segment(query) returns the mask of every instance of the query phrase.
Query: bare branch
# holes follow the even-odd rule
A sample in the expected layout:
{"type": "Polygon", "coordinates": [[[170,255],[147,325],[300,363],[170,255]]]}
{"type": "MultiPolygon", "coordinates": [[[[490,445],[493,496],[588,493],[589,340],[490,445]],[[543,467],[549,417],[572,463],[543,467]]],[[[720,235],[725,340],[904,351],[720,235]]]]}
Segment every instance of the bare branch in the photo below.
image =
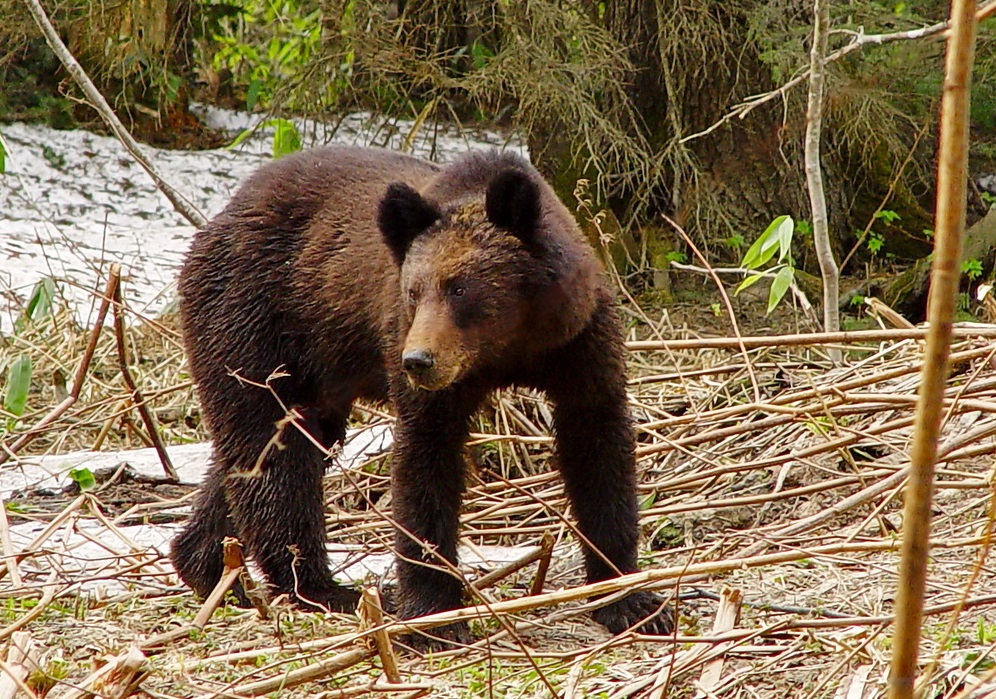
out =
{"type": "MultiPolygon", "coordinates": [[[[880,34],[866,35],[857,31],[852,42],[826,56],[825,64],[837,61],[858,50],[870,46],[878,46],[899,41],[916,40],[943,34],[948,28],[948,22],[941,22],[929,26],[913,30],[880,34]]],[[[776,89],[766,93],[750,97],[731,109],[731,111],[709,127],[699,132],[683,137],[678,143],[684,143],[707,135],[735,118],[743,119],[756,108],[776,98],[783,98],[793,88],[801,84],[810,77],[807,69],[776,89]]],[[[988,0],[977,7],[975,20],[980,22],[996,13],[996,0],[988,0]]]]}

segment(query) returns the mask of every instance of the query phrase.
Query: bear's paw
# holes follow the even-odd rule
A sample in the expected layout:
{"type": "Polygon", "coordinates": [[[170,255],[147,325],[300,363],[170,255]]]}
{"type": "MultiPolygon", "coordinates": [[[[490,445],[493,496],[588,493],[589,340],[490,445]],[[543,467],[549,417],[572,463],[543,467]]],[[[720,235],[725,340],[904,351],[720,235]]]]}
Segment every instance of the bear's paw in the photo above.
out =
{"type": "Polygon", "coordinates": [[[672,635],[674,628],[674,612],[672,606],[657,595],[648,591],[638,591],[594,611],[592,617],[615,635],[634,627],[638,633],[663,636],[672,635]]]}

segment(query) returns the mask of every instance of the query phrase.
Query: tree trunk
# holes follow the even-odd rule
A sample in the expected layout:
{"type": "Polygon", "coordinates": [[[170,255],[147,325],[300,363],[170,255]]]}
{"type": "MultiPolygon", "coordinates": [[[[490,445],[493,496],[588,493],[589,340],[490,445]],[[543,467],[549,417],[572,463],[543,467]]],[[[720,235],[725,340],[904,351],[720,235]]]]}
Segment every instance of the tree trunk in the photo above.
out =
{"type": "MultiPolygon", "coordinates": [[[[839,271],[831,245],[820,153],[825,79],[825,62],[829,30],[829,0],[816,0],[814,25],[810,67],[810,81],[805,142],[805,167],[811,207],[813,233],[816,252],[823,282],[824,332],[835,332],[839,330],[839,271]]],[[[830,349],[830,358],[838,363],[841,357],[839,349],[830,349]]]]}
{"type": "Polygon", "coordinates": [[[160,126],[168,125],[174,114],[186,114],[187,102],[186,82],[189,77],[192,40],[192,0],[125,0],[118,3],[87,3],[85,12],[69,20],[67,30],[69,49],[101,90],[125,117],[135,120],[142,114],[153,117],[160,126]]]}
{"type": "MultiPolygon", "coordinates": [[[[882,282],[880,294],[884,301],[911,322],[918,323],[926,319],[926,311],[930,285],[930,257],[923,257],[897,276],[891,276],[882,282]]],[[[976,259],[984,269],[993,270],[996,265],[996,208],[992,208],[983,218],[968,228],[964,235],[964,242],[961,263],[976,259]]],[[[993,280],[994,272],[990,271],[988,279],[993,280]]],[[[873,292],[864,290],[865,295],[873,292]]],[[[874,289],[873,282],[868,285],[874,289]]]]}

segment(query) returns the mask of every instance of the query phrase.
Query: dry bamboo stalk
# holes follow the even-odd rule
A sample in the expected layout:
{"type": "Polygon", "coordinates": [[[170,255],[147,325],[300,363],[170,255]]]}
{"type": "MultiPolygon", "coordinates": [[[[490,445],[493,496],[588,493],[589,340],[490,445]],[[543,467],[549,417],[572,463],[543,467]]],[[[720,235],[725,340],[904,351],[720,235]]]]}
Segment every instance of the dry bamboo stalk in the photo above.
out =
{"type": "MultiPolygon", "coordinates": [[[[159,457],[167,477],[174,482],[180,481],[160,435],[155,419],[148,407],[142,393],[133,379],[128,364],[128,356],[125,339],[125,333],[122,314],[122,300],[121,287],[120,283],[114,287],[113,296],[113,314],[116,344],[120,371],[123,379],[130,392],[130,396],[132,403],[139,413],[146,427],[150,439],[159,457]]],[[[111,265],[111,275],[120,277],[120,265],[115,263],[111,265]]]]}
{"type": "Polygon", "coordinates": [[[433,689],[432,685],[412,683],[405,684],[387,685],[374,683],[370,684],[333,690],[327,690],[315,695],[315,699],[350,699],[354,697],[369,697],[375,694],[394,694],[402,692],[410,692],[409,696],[403,697],[403,699],[413,699],[421,696],[433,689]]]}
{"type": "MultiPolygon", "coordinates": [[[[784,619],[755,629],[738,629],[717,635],[676,636],[671,639],[674,644],[713,645],[753,638],[761,638],[794,630],[846,629],[850,627],[888,626],[895,620],[892,615],[862,617],[858,616],[813,619],[809,618],[784,619]]],[[[287,650],[286,645],[262,646],[249,650],[221,654],[181,663],[176,663],[159,668],[165,672],[180,669],[192,670],[210,663],[242,663],[263,656],[271,656],[287,650]]],[[[627,639],[611,639],[593,650],[588,648],[562,652],[530,652],[534,658],[573,658],[581,656],[592,657],[594,652],[637,642],[648,642],[659,643],[660,637],[635,635],[627,639]]],[[[316,639],[297,643],[293,647],[299,652],[323,652],[345,647],[356,642],[363,634],[346,634],[340,637],[316,639]]],[[[996,595],[991,594],[960,601],[931,605],[925,609],[925,614],[930,616],[949,614],[956,609],[974,609],[980,607],[996,605],[996,595]]],[[[522,652],[492,650],[488,653],[494,657],[522,657],[522,652]]]]}
{"type": "Polygon", "coordinates": [[[952,0],[941,112],[935,239],[927,317],[930,323],[917,410],[916,429],[911,449],[911,470],[904,511],[900,576],[896,598],[896,620],[889,686],[889,699],[912,699],[917,670],[929,548],[933,478],[943,410],[941,403],[948,374],[954,312],[960,274],[960,261],[966,212],[966,192],[970,88],[976,25],[974,0],[952,0]]]}
{"type": "Polygon", "coordinates": [[[38,650],[30,634],[26,632],[17,632],[12,635],[8,647],[6,661],[0,660],[0,699],[14,699],[20,691],[30,699],[36,699],[37,696],[27,684],[26,680],[30,673],[38,668],[38,650]]]}
{"type": "MultiPolygon", "coordinates": [[[[882,435],[913,425],[913,417],[904,417],[871,427],[862,434],[853,433],[814,446],[791,451],[786,454],[758,459],[751,462],[737,464],[727,467],[709,469],[700,474],[695,474],[670,480],[672,489],[692,484],[714,476],[781,465],[787,461],[800,461],[819,454],[835,451],[854,444],[864,437],[882,435]]],[[[645,456],[666,450],[657,445],[650,446],[636,449],[639,457],[645,456]]]]}
{"type": "MultiPolygon", "coordinates": [[[[721,593],[721,597],[714,622],[712,631],[714,635],[734,629],[739,621],[743,596],[740,590],[724,587],[721,593]]],[[[719,684],[724,666],[724,659],[721,655],[707,662],[703,668],[698,683],[700,689],[696,699],[704,699],[707,695],[712,697],[712,690],[719,684]]],[[[657,699],[662,699],[663,693],[657,699]]]]}
{"type": "Polygon", "coordinates": [[[140,683],[148,673],[148,661],[144,653],[135,646],[130,646],[127,651],[109,659],[105,664],[86,678],[78,688],[73,688],[63,693],[53,693],[53,699],[92,699],[108,697],[112,699],[123,699],[133,694],[140,683]]]}
{"type": "MultiPolygon", "coordinates": [[[[728,559],[646,570],[599,582],[529,597],[463,608],[396,622],[388,630],[393,635],[440,626],[458,621],[487,617],[496,614],[517,613],[591,597],[603,596],[615,592],[638,589],[653,584],[703,574],[717,574],[739,569],[773,565],[822,556],[835,556],[849,553],[895,551],[899,545],[891,540],[853,544],[830,544],[812,547],[798,547],[792,550],[749,557],[728,559]]],[[[935,542],[936,548],[956,548],[979,545],[983,539],[978,536],[935,542]]]]}
{"type": "Polygon", "coordinates": [[[539,545],[519,558],[473,581],[474,588],[485,589],[533,562],[542,560],[544,556],[548,556],[553,544],[553,535],[546,531],[539,545]]]}
{"type": "Polygon", "coordinates": [[[225,595],[238,578],[245,565],[240,544],[236,538],[226,537],[223,541],[223,547],[224,567],[222,575],[217,584],[205,600],[191,625],[197,629],[203,629],[215,611],[221,603],[225,595]]]}
{"type": "Polygon", "coordinates": [[[541,594],[545,585],[551,561],[555,541],[551,532],[547,531],[543,535],[540,545],[541,553],[535,576],[530,588],[530,595],[536,595],[541,594]]]}
{"type": "Polygon", "coordinates": [[[285,673],[279,676],[251,683],[231,686],[213,696],[224,697],[235,695],[250,696],[258,696],[294,687],[304,683],[324,678],[348,668],[372,656],[374,652],[370,650],[354,648],[324,660],[285,673]]]}
{"type": "MultiPolygon", "coordinates": [[[[725,420],[732,420],[761,411],[780,411],[785,406],[808,399],[816,399],[829,396],[838,399],[855,389],[903,376],[915,374],[921,370],[923,364],[919,361],[890,370],[877,372],[869,376],[860,376],[854,379],[800,391],[786,393],[773,397],[765,403],[749,403],[702,413],[663,420],[646,422],[639,425],[642,430],[657,429],[689,424],[699,425],[716,423],[725,420]]],[[[988,347],[955,353],[951,356],[952,362],[965,361],[986,356],[992,351],[988,347]]],[[[786,407],[786,413],[797,413],[801,410],[819,411],[819,405],[813,404],[799,408],[786,407]]]]}
{"type": "MultiPolygon", "coordinates": [[[[10,573],[13,587],[18,588],[21,586],[22,582],[18,565],[18,559],[15,553],[12,541],[10,536],[9,521],[6,512],[6,504],[1,494],[0,496],[0,550],[2,550],[2,561],[4,566],[4,570],[10,573]]],[[[4,573],[0,570],[0,579],[4,573]]]]}
{"type": "MultiPolygon", "coordinates": [[[[695,350],[707,348],[714,349],[740,349],[741,345],[748,349],[796,346],[808,346],[832,344],[855,344],[865,342],[883,342],[910,339],[926,339],[929,330],[925,328],[912,329],[848,331],[828,333],[796,334],[776,336],[746,336],[738,338],[701,338],[689,340],[643,341],[626,342],[626,347],[631,351],[695,350]]],[[[980,327],[954,327],[951,334],[955,338],[996,338],[996,326],[982,326],[980,327]]]]}
{"type": "MultiPolygon", "coordinates": [[[[729,498],[704,497],[693,500],[683,497],[675,504],[651,507],[641,511],[641,518],[648,518],[685,512],[705,512],[716,509],[754,505],[790,499],[815,493],[833,490],[838,488],[864,482],[870,478],[879,478],[895,473],[895,471],[882,469],[839,478],[796,488],[758,495],[729,498]]],[[[647,490],[659,490],[654,487],[647,490]]]]}
{"type": "Polygon", "coordinates": [[[389,683],[394,684],[400,684],[402,680],[398,667],[397,658],[390,638],[383,627],[384,623],[383,607],[377,587],[367,587],[362,590],[358,613],[365,627],[370,629],[374,647],[381,660],[383,671],[389,683]]]}
{"type": "MultiPolygon", "coordinates": [[[[71,516],[78,511],[86,500],[86,495],[80,495],[65,508],[60,514],[56,516],[30,544],[22,549],[16,556],[23,557],[38,550],[45,541],[71,516]]],[[[7,574],[7,564],[5,560],[3,564],[0,568],[0,581],[7,574]]]]}
{"type": "Polygon", "coordinates": [[[863,505],[902,483],[908,475],[907,469],[902,469],[842,500],[835,502],[832,506],[821,511],[773,531],[763,539],[748,547],[742,555],[746,556],[755,555],[769,546],[769,541],[798,535],[833,518],[850,509],[863,505]]]}

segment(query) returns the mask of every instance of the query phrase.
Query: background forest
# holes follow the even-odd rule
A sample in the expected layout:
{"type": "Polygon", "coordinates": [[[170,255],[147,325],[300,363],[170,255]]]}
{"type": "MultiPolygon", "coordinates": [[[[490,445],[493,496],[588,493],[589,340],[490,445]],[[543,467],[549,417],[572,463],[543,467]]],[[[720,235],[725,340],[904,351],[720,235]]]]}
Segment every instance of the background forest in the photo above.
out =
{"type": "MultiPolygon", "coordinates": [[[[798,0],[621,0],[616,2],[475,0],[373,2],[366,0],[133,0],[118,2],[73,0],[45,3],[71,48],[117,109],[148,141],[178,145],[211,144],[187,110],[191,100],[335,122],[338,115],[361,109],[408,117],[426,129],[441,121],[504,126],[524,136],[534,161],[573,209],[578,180],[588,181],[582,217],[602,212],[596,231],[635,292],[656,291],[660,300],[670,301],[669,264],[693,257],[664,217],[684,227],[713,263],[735,263],[775,217],[788,214],[796,221],[791,262],[800,284],[814,300],[820,297],[802,155],[806,116],[806,74],[813,24],[811,3],[798,0]]],[[[833,250],[845,276],[841,304],[876,294],[914,321],[922,320],[926,284],[922,262],[931,250],[934,159],[943,44],[939,32],[915,40],[907,34],[945,20],[947,3],[856,0],[833,3],[822,149],[833,250]]],[[[0,0],[0,119],[41,119],[66,126],[93,121],[19,0],[0,0]]],[[[971,223],[987,213],[996,189],[996,54],[988,21],[981,24],[973,95],[971,223]]],[[[966,245],[965,268],[974,281],[991,276],[995,224],[976,229],[966,245]]]]}

